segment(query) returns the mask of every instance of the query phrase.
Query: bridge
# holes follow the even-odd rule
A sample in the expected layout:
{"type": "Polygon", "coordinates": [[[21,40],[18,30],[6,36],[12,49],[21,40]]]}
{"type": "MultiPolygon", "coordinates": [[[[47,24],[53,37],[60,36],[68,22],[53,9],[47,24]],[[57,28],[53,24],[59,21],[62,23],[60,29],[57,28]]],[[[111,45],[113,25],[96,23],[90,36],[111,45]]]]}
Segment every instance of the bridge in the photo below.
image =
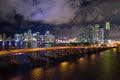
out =
{"type": "Polygon", "coordinates": [[[1,50],[0,52],[0,56],[10,56],[10,62],[13,63],[18,63],[18,59],[19,55],[26,53],[28,53],[30,60],[35,61],[41,60],[40,57],[40,56],[52,59],[56,59],[59,60],[65,58],[69,58],[71,56],[76,57],[74,56],[78,56],[78,57],[87,53],[88,54],[93,53],[97,51],[101,51],[109,49],[115,48],[117,47],[105,46],[64,46],[62,47],[51,47],[35,48],[26,48],[22,49],[6,50],[1,50]],[[42,51],[46,52],[43,54],[41,54],[41,50],[42,51]]]}
{"type": "Polygon", "coordinates": [[[52,51],[56,50],[60,50],[73,49],[82,49],[89,50],[87,49],[97,50],[108,49],[112,48],[116,48],[117,47],[113,47],[109,46],[110,47],[106,46],[66,46],[64,47],[50,47],[36,48],[30,48],[22,49],[8,50],[4,50],[0,51],[0,55],[7,55],[19,53],[30,52],[43,51],[49,51],[54,50],[52,51]]]}

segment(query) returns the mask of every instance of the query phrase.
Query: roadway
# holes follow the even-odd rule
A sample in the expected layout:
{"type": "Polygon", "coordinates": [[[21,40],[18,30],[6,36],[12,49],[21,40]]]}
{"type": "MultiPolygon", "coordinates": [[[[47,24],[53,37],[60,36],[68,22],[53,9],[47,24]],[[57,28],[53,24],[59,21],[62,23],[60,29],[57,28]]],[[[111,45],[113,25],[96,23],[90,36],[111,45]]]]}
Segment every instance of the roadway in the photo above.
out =
{"type": "Polygon", "coordinates": [[[1,50],[0,52],[0,56],[3,55],[8,55],[20,53],[29,52],[41,51],[54,50],[61,50],[68,49],[72,49],[76,48],[74,49],[78,48],[82,49],[95,48],[111,48],[113,47],[101,46],[67,46],[63,47],[51,47],[37,48],[27,48],[21,49],[7,50],[1,50]]]}

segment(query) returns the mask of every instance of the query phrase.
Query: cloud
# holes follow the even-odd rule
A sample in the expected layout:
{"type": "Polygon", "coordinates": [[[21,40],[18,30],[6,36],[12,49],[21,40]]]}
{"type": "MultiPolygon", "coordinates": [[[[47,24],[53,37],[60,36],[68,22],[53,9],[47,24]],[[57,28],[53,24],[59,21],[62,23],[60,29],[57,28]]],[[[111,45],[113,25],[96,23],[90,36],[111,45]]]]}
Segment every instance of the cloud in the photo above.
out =
{"type": "Polygon", "coordinates": [[[110,21],[118,21],[120,16],[120,10],[119,6],[120,4],[120,0],[116,0],[112,1],[114,0],[110,0],[104,1],[106,0],[97,0],[91,3],[91,4],[80,8],[80,10],[76,13],[80,15],[76,16],[75,21],[79,21],[79,24],[81,22],[85,23],[83,22],[92,22],[90,23],[95,22],[104,22],[109,20],[110,21]],[[79,17],[81,18],[78,18],[79,17]]]}
{"type": "Polygon", "coordinates": [[[58,25],[61,24],[68,23],[75,17],[76,13],[78,10],[80,6],[80,1],[82,0],[1,0],[0,3],[0,19],[8,20],[15,17],[13,16],[16,14],[22,15],[24,20],[33,21],[39,21],[45,23],[49,23],[58,25]],[[10,18],[7,16],[11,16],[10,18]]]}
{"type": "Polygon", "coordinates": [[[12,18],[14,16],[14,12],[11,6],[10,8],[11,5],[8,3],[10,2],[6,3],[8,1],[4,0],[1,0],[0,3],[0,19],[8,20],[12,18]]]}
{"type": "Polygon", "coordinates": [[[54,28],[55,32],[55,35],[61,37],[66,37],[64,36],[72,38],[74,37],[78,37],[79,39],[80,35],[80,34],[83,28],[83,26],[78,26],[74,25],[70,28],[64,27],[66,28],[56,27],[54,28]]]}
{"type": "Polygon", "coordinates": [[[23,16],[23,20],[30,21],[35,21],[40,22],[53,24],[58,25],[71,22],[76,23],[86,22],[90,22],[94,21],[98,22],[106,20],[115,20],[115,19],[119,20],[120,13],[120,9],[119,7],[120,1],[118,0],[113,1],[111,0],[104,1],[98,0],[0,0],[0,19],[3,20],[14,21],[15,14],[23,16]],[[91,2],[90,5],[86,5],[87,3],[87,2],[91,2]],[[82,5],[81,4],[86,4],[82,8],[82,5]]]}
{"type": "Polygon", "coordinates": [[[120,37],[120,33],[119,35],[120,31],[120,25],[113,24],[112,26],[111,24],[110,34],[109,32],[110,37],[109,35],[110,38],[119,39],[120,37]]]}
{"type": "Polygon", "coordinates": [[[93,7],[92,9],[94,10],[92,10],[88,13],[86,17],[86,21],[94,21],[94,20],[98,21],[98,22],[103,20],[104,18],[103,14],[103,10],[102,9],[97,7],[93,7]]]}
{"type": "Polygon", "coordinates": [[[120,14],[120,8],[118,9],[113,10],[113,12],[111,13],[118,15],[116,14],[120,14]]]}

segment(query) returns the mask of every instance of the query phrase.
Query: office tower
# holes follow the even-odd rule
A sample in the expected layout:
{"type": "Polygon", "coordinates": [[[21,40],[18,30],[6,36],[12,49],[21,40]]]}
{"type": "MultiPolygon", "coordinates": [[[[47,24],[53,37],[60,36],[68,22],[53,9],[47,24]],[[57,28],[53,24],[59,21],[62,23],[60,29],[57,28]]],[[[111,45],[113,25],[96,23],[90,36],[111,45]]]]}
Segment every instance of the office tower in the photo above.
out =
{"type": "Polygon", "coordinates": [[[14,36],[14,40],[17,41],[22,41],[23,39],[23,35],[21,34],[15,34],[14,36]]]}
{"type": "Polygon", "coordinates": [[[99,24],[95,24],[94,31],[94,41],[97,42],[99,41],[99,24]]]}
{"type": "Polygon", "coordinates": [[[0,33],[0,41],[2,41],[2,35],[0,33]]]}
{"type": "Polygon", "coordinates": [[[38,32],[36,32],[36,38],[38,42],[40,39],[40,33],[38,32]]]}
{"type": "Polygon", "coordinates": [[[3,33],[3,40],[6,41],[7,40],[6,35],[7,34],[3,33]]]}
{"type": "Polygon", "coordinates": [[[85,29],[84,31],[83,29],[80,34],[80,42],[87,42],[86,33],[85,29]]]}
{"type": "Polygon", "coordinates": [[[89,25],[86,32],[87,32],[86,36],[87,34],[87,42],[93,42],[94,36],[94,27],[91,25],[89,25]]]}
{"type": "Polygon", "coordinates": [[[108,40],[109,39],[109,35],[110,27],[110,22],[106,22],[105,28],[106,30],[106,39],[108,40]]]}
{"type": "Polygon", "coordinates": [[[47,31],[46,32],[44,36],[45,42],[48,43],[53,43],[55,40],[55,36],[49,33],[51,32],[47,31]]]}
{"type": "Polygon", "coordinates": [[[32,30],[30,30],[32,29],[28,30],[28,35],[27,33],[28,41],[31,40],[32,40],[32,30]]]}
{"type": "Polygon", "coordinates": [[[104,44],[104,28],[100,28],[99,31],[99,40],[101,44],[104,44]]]}
{"type": "Polygon", "coordinates": [[[23,34],[24,38],[24,41],[28,41],[28,34],[26,33],[23,34]]]}

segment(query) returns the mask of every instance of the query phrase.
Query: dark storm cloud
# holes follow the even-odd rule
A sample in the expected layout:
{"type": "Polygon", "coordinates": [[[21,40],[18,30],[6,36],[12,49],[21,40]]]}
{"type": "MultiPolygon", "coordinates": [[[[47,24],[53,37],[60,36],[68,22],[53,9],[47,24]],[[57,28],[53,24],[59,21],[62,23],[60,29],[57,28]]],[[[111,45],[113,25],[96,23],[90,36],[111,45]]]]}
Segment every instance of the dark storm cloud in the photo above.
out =
{"type": "Polygon", "coordinates": [[[82,22],[91,22],[96,21],[94,22],[107,21],[114,21],[112,20],[116,21],[114,20],[119,20],[120,14],[120,9],[119,4],[120,6],[120,0],[98,0],[85,7],[81,7],[80,11],[77,13],[79,14],[75,19],[75,21],[82,22]]]}
{"type": "Polygon", "coordinates": [[[56,32],[57,37],[58,36],[62,36],[73,37],[79,37],[80,36],[80,32],[81,32],[83,27],[81,26],[82,27],[78,26],[80,27],[74,26],[70,27],[72,28],[66,28],[68,27],[64,28],[61,29],[60,27],[56,27],[54,28],[56,32]]]}
{"type": "Polygon", "coordinates": [[[14,16],[15,14],[19,14],[19,15],[23,16],[24,21],[25,20],[32,21],[40,21],[46,23],[56,24],[57,25],[70,22],[75,16],[77,11],[78,11],[78,8],[79,10],[81,0],[1,0],[0,3],[0,19],[9,20],[14,20],[14,16]]]}
{"type": "Polygon", "coordinates": [[[120,6],[119,8],[120,1],[118,0],[0,0],[0,19],[3,20],[13,21],[13,23],[16,19],[19,20],[35,21],[40,22],[53,24],[57,25],[72,22],[77,23],[86,22],[90,22],[94,21],[98,22],[108,20],[119,20],[120,12],[120,6]],[[22,16],[21,19],[15,18],[15,15],[19,15],[22,16]]]}

